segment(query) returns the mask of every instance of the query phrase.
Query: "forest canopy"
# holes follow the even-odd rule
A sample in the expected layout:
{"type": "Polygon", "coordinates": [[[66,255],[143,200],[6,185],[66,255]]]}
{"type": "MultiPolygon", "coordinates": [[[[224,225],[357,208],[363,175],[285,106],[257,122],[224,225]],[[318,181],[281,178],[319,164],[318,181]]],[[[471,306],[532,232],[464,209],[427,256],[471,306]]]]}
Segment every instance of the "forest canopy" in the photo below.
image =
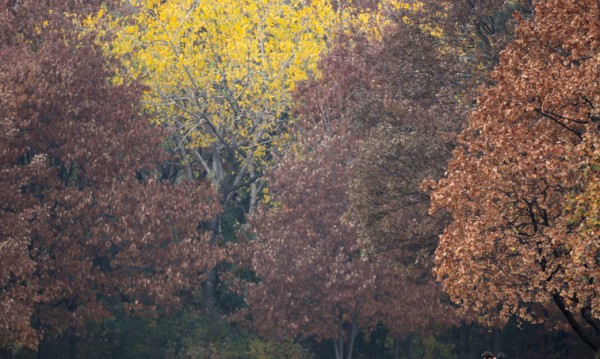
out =
{"type": "Polygon", "coordinates": [[[7,0],[0,2],[0,312],[0,357],[332,358],[474,358],[486,350],[503,351],[512,358],[600,357],[600,150],[600,4],[596,1],[460,0],[438,1],[365,0],[274,0],[207,1],[191,0],[53,1],[7,0]]]}

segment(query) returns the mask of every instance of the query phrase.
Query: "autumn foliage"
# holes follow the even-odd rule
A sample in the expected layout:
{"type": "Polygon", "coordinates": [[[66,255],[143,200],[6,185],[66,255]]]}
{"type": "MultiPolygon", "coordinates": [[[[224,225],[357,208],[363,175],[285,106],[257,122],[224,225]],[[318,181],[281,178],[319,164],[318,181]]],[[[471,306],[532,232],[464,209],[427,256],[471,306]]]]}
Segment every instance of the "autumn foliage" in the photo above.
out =
{"type": "Polygon", "coordinates": [[[302,150],[285,158],[270,178],[274,201],[270,207],[262,207],[252,220],[256,237],[245,249],[251,268],[259,278],[259,283],[248,283],[243,290],[249,308],[243,314],[249,314],[255,327],[266,336],[293,338],[298,335],[313,336],[323,339],[333,338],[336,358],[351,358],[354,340],[360,331],[369,330],[379,323],[387,326],[397,339],[412,333],[428,332],[452,323],[455,318],[449,305],[442,304],[440,295],[427,279],[420,282],[393,256],[399,252],[390,249],[384,260],[373,261],[364,255],[355,224],[346,218],[349,204],[348,192],[349,166],[360,143],[352,137],[347,125],[331,123],[326,131],[323,126],[304,135],[302,150]],[[403,298],[402,304],[397,303],[397,298],[403,298]]]}
{"type": "Polygon", "coordinates": [[[78,37],[72,24],[79,6],[67,3],[50,7],[34,1],[5,2],[0,5],[1,28],[0,47],[1,166],[0,269],[0,343],[35,346],[42,335],[50,335],[68,331],[76,333],[88,319],[97,319],[107,315],[106,305],[112,301],[122,302],[130,311],[149,311],[157,304],[174,304],[177,300],[176,293],[209,269],[215,259],[207,254],[209,246],[197,226],[199,220],[211,218],[218,210],[211,202],[211,192],[208,187],[195,185],[179,186],[161,182],[156,167],[167,156],[161,149],[162,134],[139,115],[139,89],[136,85],[116,86],[109,84],[106,61],[89,37],[78,37]]]}
{"type": "Polygon", "coordinates": [[[504,321],[513,314],[528,320],[544,319],[535,304],[558,307],[585,342],[596,351],[600,350],[600,338],[597,331],[600,315],[598,197],[598,144],[600,91],[598,85],[600,74],[600,5],[595,1],[570,2],[555,0],[536,3],[533,21],[520,20],[515,39],[502,53],[500,63],[492,75],[493,85],[483,90],[468,126],[460,137],[461,146],[456,149],[445,178],[433,186],[433,210],[442,208],[450,212],[453,220],[441,237],[436,253],[436,275],[456,302],[489,318],[499,311],[504,321]]]}
{"type": "MultiPolygon", "coordinates": [[[[52,342],[68,341],[70,359],[92,347],[119,345],[124,328],[140,328],[149,338],[164,337],[165,349],[156,357],[247,355],[251,358],[278,357],[289,348],[304,358],[306,343],[338,359],[384,355],[399,358],[401,347],[413,358],[412,344],[417,342],[424,357],[436,357],[434,346],[447,358],[473,355],[476,322],[496,327],[547,323],[540,330],[571,327],[591,350],[600,356],[600,86],[600,3],[595,0],[473,0],[463,1],[339,0],[186,0],[68,1],[0,0],[0,355],[47,355],[52,342]],[[230,334],[244,338],[242,348],[230,334]],[[222,315],[244,325],[231,325],[222,315]]],[[[106,354],[137,352],[108,348],[106,354]]],[[[523,356],[533,353],[524,338],[523,356]]]]}
{"type": "Polygon", "coordinates": [[[124,68],[113,80],[119,82],[135,79],[147,86],[144,96],[144,104],[153,121],[168,129],[189,168],[187,177],[206,178],[220,194],[222,204],[241,207],[250,213],[261,198],[265,184],[260,180],[263,170],[273,165],[272,152],[279,152],[289,140],[288,128],[290,120],[287,112],[291,104],[291,91],[296,83],[315,71],[318,58],[326,45],[327,33],[333,28],[337,15],[329,1],[268,1],[256,0],[237,2],[182,0],[175,1],[136,0],[127,2],[128,12],[119,7],[100,11],[86,21],[89,27],[111,35],[104,45],[107,51],[120,58],[124,68]],[[235,203],[249,191],[249,203],[235,203]]]}

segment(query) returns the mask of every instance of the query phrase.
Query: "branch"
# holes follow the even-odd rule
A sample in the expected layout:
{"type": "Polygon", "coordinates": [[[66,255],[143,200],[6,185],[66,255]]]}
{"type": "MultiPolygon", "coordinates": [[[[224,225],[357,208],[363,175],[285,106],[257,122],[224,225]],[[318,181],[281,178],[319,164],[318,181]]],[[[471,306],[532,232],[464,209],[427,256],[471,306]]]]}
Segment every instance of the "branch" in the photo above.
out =
{"type": "Polygon", "coordinates": [[[535,112],[547,118],[556,123],[562,127],[572,132],[577,135],[581,140],[582,138],[582,134],[578,131],[574,129],[569,127],[555,118],[549,114],[544,112],[540,109],[535,109],[535,112]]]}
{"type": "Polygon", "coordinates": [[[240,188],[248,185],[254,182],[262,177],[262,174],[257,174],[253,176],[251,176],[248,180],[233,185],[229,188],[227,188],[224,194],[225,198],[231,192],[235,191],[240,188]]]}
{"type": "Polygon", "coordinates": [[[195,155],[199,160],[207,173],[209,177],[213,178],[213,174],[208,164],[201,155],[196,148],[193,151],[195,155]]]}
{"type": "Polygon", "coordinates": [[[600,336],[600,326],[598,325],[598,321],[591,317],[589,313],[588,314],[589,307],[587,311],[585,307],[581,309],[581,314],[584,319],[585,320],[590,324],[598,336],[599,334],[600,336]]]}
{"type": "Polygon", "coordinates": [[[571,326],[581,339],[595,352],[600,351],[600,341],[596,338],[591,337],[574,317],[571,312],[567,309],[564,301],[562,297],[557,293],[553,293],[553,300],[567,320],[571,326]]]}
{"type": "MultiPolygon", "coordinates": [[[[200,117],[207,123],[211,130],[219,140],[227,149],[231,155],[235,156],[235,151],[231,147],[229,143],[224,139],[218,131],[216,127],[204,114],[200,117]]],[[[179,52],[177,48],[173,42],[169,33],[163,23],[160,20],[158,21],[166,35],[169,41],[170,46],[177,58],[179,58],[179,52]]],[[[200,89],[193,76],[192,76],[188,66],[182,63],[182,66],[187,77],[192,85],[196,89],[200,89]]],[[[188,95],[188,97],[191,97],[193,102],[198,109],[202,109],[202,105],[199,102],[196,96],[192,96],[188,95]]],[[[197,114],[195,117],[198,118],[197,114]]],[[[186,112],[190,112],[186,110],[186,112]]]]}

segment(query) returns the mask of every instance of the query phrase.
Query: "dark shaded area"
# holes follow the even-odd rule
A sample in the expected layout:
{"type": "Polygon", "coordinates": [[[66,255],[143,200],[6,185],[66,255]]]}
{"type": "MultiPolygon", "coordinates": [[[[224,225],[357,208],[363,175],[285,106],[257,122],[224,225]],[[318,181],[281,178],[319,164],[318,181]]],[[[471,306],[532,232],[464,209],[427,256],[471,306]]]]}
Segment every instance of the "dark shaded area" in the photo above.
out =
{"type": "MultiPolygon", "coordinates": [[[[129,315],[123,312],[103,322],[88,325],[85,336],[78,336],[75,341],[68,335],[44,340],[39,353],[23,350],[2,349],[0,358],[13,359],[56,358],[72,359],[77,358],[235,358],[259,358],[249,350],[253,343],[269,343],[253,334],[234,327],[217,317],[205,317],[183,310],[171,315],[161,317],[154,321],[129,315]],[[208,348],[214,352],[202,351],[208,348]]],[[[423,359],[428,358],[446,359],[479,358],[483,351],[503,352],[511,359],[576,359],[593,358],[593,353],[572,333],[550,330],[546,326],[526,324],[521,328],[512,322],[501,330],[485,328],[470,324],[447,330],[436,336],[413,336],[401,339],[398,343],[399,358],[423,359]]],[[[355,342],[355,358],[374,359],[394,358],[393,353],[394,342],[384,327],[376,327],[370,334],[360,333],[355,342]]],[[[294,348],[298,349],[301,345],[314,354],[314,359],[328,359],[334,356],[332,343],[309,339],[300,340],[294,348]]]]}

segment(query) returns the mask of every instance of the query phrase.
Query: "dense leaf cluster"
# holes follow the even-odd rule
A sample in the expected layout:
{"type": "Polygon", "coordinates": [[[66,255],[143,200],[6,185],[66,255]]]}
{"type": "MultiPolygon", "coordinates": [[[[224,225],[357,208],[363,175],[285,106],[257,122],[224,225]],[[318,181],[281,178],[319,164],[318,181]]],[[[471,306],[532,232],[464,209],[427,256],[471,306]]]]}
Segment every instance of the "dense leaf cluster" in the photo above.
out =
{"type": "Polygon", "coordinates": [[[43,355],[68,342],[70,358],[96,345],[104,355],[242,358],[312,357],[302,345],[309,345],[339,359],[351,359],[357,349],[369,348],[371,356],[412,357],[473,357],[474,323],[514,328],[515,321],[547,322],[540,330],[571,327],[593,352],[600,353],[600,219],[600,89],[600,4],[594,0],[523,0],[375,1],[284,0],[204,1],[192,0],[66,1],[0,0],[0,349],[28,347],[43,355]],[[239,322],[243,327],[223,321],[223,317],[239,322]]]}
{"type": "Polygon", "coordinates": [[[598,172],[598,117],[600,65],[600,5],[595,1],[568,3],[556,0],[537,3],[532,21],[520,20],[515,39],[503,52],[491,79],[494,83],[483,90],[469,123],[459,139],[461,145],[455,150],[446,178],[433,186],[433,209],[443,208],[450,212],[453,219],[442,235],[436,253],[436,275],[455,300],[489,318],[499,313],[504,320],[514,314],[528,320],[544,320],[538,305],[558,308],[585,342],[596,351],[600,351],[599,323],[600,277],[597,185],[600,179],[598,172]]]}
{"type": "Polygon", "coordinates": [[[218,208],[211,203],[211,190],[205,186],[176,186],[161,182],[155,166],[167,158],[161,148],[162,134],[139,116],[139,88],[133,85],[114,86],[106,81],[109,75],[104,57],[91,38],[79,38],[68,14],[69,4],[48,7],[41,3],[25,1],[15,3],[3,2],[0,8],[2,16],[2,41],[0,45],[0,124],[2,128],[1,151],[0,284],[1,342],[9,344],[15,342],[34,347],[41,336],[81,329],[86,320],[107,317],[107,303],[116,298],[132,311],[152,309],[152,305],[174,303],[176,291],[211,267],[215,255],[197,226],[199,219],[212,217],[218,208]]]}

